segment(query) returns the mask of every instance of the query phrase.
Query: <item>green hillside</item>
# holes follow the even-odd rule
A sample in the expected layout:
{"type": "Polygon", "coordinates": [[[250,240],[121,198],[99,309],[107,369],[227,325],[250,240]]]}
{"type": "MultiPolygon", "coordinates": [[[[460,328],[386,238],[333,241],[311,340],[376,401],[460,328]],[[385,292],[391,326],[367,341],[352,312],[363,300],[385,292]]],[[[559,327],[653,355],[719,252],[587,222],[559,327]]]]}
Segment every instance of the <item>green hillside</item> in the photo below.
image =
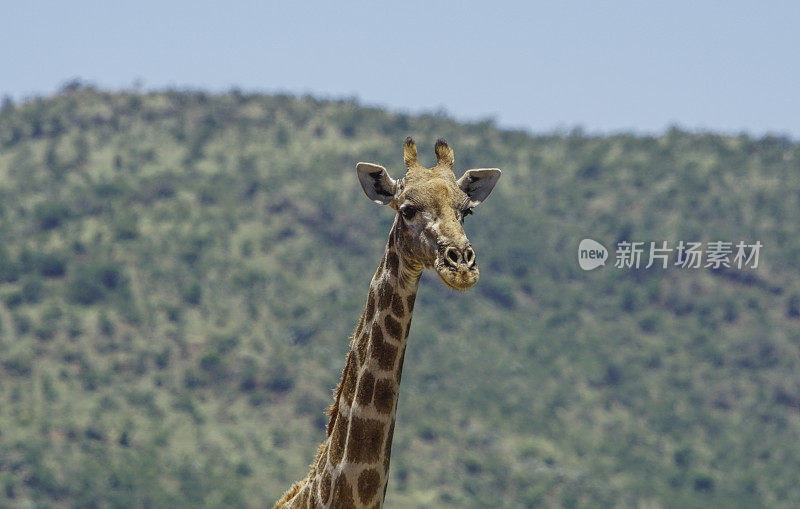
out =
{"type": "Polygon", "coordinates": [[[800,202],[800,145],[783,138],[688,134],[674,129],[659,137],[562,135],[540,136],[498,129],[490,121],[463,125],[443,115],[405,115],[343,102],[302,97],[183,92],[107,93],[75,85],[52,97],[4,103],[0,112],[0,507],[261,507],[303,476],[324,433],[325,415],[392,220],[392,210],[375,206],[364,196],[353,169],[356,161],[377,161],[397,177],[402,171],[401,141],[410,134],[418,141],[422,162],[433,164],[433,141],[444,136],[456,152],[456,175],[472,167],[500,167],[505,173],[491,196],[464,224],[481,266],[481,281],[467,293],[448,290],[433,273],[423,277],[406,354],[386,507],[800,507],[800,202]],[[588,236],[612,248],[617,241],[759,241],[763,244],[758,269],[617,269],[612,262],[590,273],[577,266],[577,245],[588,236]]]}

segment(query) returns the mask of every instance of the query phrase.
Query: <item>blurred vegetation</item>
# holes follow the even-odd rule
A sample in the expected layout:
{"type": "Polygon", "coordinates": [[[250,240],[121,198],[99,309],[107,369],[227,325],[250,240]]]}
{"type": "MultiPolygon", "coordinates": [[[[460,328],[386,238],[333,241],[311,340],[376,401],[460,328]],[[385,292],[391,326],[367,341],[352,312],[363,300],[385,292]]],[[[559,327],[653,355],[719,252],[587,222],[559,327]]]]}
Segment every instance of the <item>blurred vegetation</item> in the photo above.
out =
{"type": "Polygon", "coordinates": [[[374,161],[401,173],[401,140],[411,134],[430,164],[434,139],[444,136],[455,149],[457,173],[471,167],[501,167],[505,175],[491,197],[465,225],[481,264],[483,278],[470,293],[454,293],[428,274],[421,284],[405,365],[388,493],[388,507],[735,507],[800,506],[800,276],[800,145],[784,138],[689,134],[674,128],[660,136],[587,137],[579,130],[541,137],[497,128],[489,121],[461,125],[444,115],[409,116],[363,107],[352,101],[323,101],[308,97],[177,91],[142,94],[105,92],[73,84],[54,97],[4,102],[0,111],[0,507],[245,507],[270,502],[303,474],[324,434],[325,415],[372,274],[381,255],[392,214],[365,199],[352,169],[357,161],[374,161]],[[761,241],[764,246],[757,271],[579,269],[576,245],[586,236],[611,246],[618,240],[761,241]]]}

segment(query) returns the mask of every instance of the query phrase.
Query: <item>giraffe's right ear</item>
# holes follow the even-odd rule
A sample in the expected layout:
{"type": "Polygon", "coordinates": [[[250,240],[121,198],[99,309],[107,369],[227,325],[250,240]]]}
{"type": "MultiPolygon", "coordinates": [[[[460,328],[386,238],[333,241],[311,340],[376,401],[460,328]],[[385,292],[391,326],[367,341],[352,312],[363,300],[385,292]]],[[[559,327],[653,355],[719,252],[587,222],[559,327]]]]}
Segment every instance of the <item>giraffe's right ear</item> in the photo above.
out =
{"type": "Polygon", "coordinates": [[[369,163],[359,162],[356,166],[357,174],[362,187],[367,196],[376,203],[382,205],[388,205],[394,198],[397,184],[395,180],[390,177],[386,169],[381,166],[369,163]]]}

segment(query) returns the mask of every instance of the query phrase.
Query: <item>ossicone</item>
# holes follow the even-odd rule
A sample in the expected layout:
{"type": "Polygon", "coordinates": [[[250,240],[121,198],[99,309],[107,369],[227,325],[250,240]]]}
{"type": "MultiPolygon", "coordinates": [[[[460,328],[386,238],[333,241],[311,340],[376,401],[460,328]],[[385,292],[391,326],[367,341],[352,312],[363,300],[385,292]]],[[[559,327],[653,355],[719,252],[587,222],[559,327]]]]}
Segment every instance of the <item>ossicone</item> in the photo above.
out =
{"type": "Polygon", "coordinates": [[[452,169],[454,162],[454,153],[447,143],[444,139],[441,138],[437,140],[435,147],[435,152],[437,160],[437,166],[443,166],[452,169]]]}
{"type": "Polygon", "coordinates": [[[414,141],[411,137],[406,137],[403,148],[404,162],[407,170],[415,167],[419,165],[417,155],[417,150],[416,145],[414,141]]]}

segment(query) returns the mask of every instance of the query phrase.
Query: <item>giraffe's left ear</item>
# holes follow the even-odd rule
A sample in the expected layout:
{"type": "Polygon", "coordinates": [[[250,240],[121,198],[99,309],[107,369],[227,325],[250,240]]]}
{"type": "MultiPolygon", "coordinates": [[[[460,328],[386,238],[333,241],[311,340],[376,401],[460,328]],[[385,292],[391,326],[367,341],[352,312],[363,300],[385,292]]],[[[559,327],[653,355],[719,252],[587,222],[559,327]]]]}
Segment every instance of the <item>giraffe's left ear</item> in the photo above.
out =
{"type": "Polygon", "coordinates": [[[369,163],[359,162],[356,167],[358,177],[362,187],[367,196],[377,204],[384,205],[391,203],[394,198],[397,184],[395,180],[390,177],[386,169],[381,166],[369,163]]]}
{"type": "Polygon", "coordinates": [[[495,167],[490,169],[473,169],[466,171],[462,177],[458,180],[458,185],[468,196],[470,200],[469,206],[473,207],[478,205],[486,199],[493,189],[501,175],[501,171],[495,167]]]}

